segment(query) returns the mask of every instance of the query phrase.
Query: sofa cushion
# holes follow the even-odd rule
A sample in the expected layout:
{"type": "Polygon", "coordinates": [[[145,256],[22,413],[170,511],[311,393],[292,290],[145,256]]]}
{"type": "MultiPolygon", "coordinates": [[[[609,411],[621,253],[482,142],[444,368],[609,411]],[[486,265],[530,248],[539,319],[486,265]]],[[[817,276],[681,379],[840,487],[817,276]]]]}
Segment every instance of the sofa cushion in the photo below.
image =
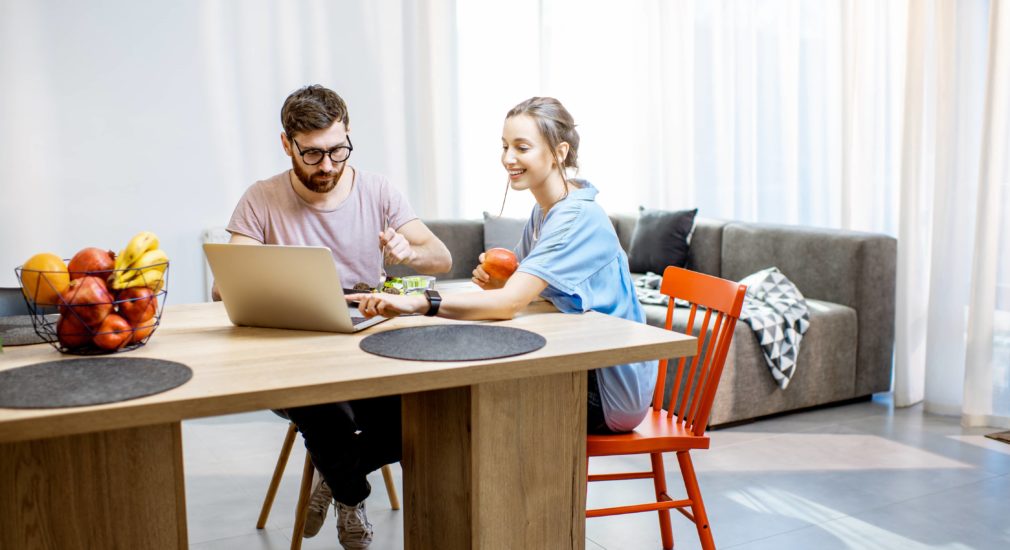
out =
{"type": "MultiPolygon", "coordinates": [[[[687,269],[719,277],[721,273],[721,263],[723,230],[727,223],[726,221],[695,216],[694,228],[688,254],[687,269]]],[[[637,224],[637,215],[633,214],[618,213],[610,216],[616,230],[622,246],[627,253],[630,249],[632,236],[637,224]]]]}
{"type": "Polygon", "coordinates": [[[738,280],[750,274],[775,265],[792,280],[804,296],[846,305],[854,305],[860,281],[851,275],[858,272],[862,259],[860,255],[861,241],[851,237],[850,233],[839,230],[808,227],[733,222],[725,227],[722,253],[724,278],[738,280]]]}
{"type": "Polygon", "coordinates": [[[774,265],[786,273],[808,300],[812,298],[852,307],[857,312],[859,320],[856,395],[865,395],[890,389],[894,338],[896,262],[897,239],[886,235],[844,230],[808,227],[735,222],[727,225],[723,233],[722,265],[724,278],[735,280],[760,269],[774,265]]]}
{"type": "Polygon", "coordinates": [[[611,214],[610,218],[618,237],[620,243],[626,254],[630,251],[632,238],[638,219],[638,214],[617,213],[619,214],[611,214]]]}
{"type": "MultiPolygon", "coordinates": [[[[738,322],[709,420],[711,426],[852,398],[855,390],[856,338],[857,330],[856,311],[848,307],[828,302],[808,299],[811,317],[811,324],[800,348],[796,371],[787,390],[781,390],[770,373],[755,335],[746,323],[738,322]]],[[[648,324],[661,327],[665,321],[666,308],[661,306],[644,306],[648,324]]],[[[672,385],[676,374],[676,363],[670,362],[666,384],[672,385]]],[[[675,316],[674,330],[683,331],[687,315],[675,316]]]]}
{"type": "Polygon", "coordinates": [[[483,213],[484,223],[484,251],[488,250],[492,248],[504,248],[510,250],[514,250],[521,241],[524,228],[527,220],[519,218],[500,217],[486,212],[483,213]]]}
{"type": "Polygon", "coordinates": [[[739,323],[735,333],[733,347],[723,373],[714,402],[710,424],[716,425],[849,399],[855,395],[857,348],[857,320],[856,311],[846,306],[817,300],[808,300],[811,316],[811,324],[803,340],[797,360],[797,367],[787,390],[781,390],[771,376],[761,354],[756,338],[745,324],[739,323]]]}
{"type": "Polygon", "coordinates": [[[698,209],[674,211],[650,210],[642,207],[631,242],[629,253],[629,266],[632,272],[651,272],[661,274],[667,266],[684,267],[687,263],[690,237],[698,209]]]}
{"type": "Polygon", "coordinates": [[[687,265],[687,269],[718,277],[722,277],[722,259],[723,229],[728,223],[722,220],[696,217],[690,245],[687,265]]]}

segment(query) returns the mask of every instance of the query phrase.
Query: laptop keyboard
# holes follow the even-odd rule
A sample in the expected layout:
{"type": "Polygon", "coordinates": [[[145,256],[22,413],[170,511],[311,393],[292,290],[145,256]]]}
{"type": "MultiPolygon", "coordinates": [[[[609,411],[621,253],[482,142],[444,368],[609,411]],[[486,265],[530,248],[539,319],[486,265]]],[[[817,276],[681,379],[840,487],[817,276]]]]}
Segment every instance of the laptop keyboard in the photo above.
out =
{"type": "Polygon", "coordinates": [[[351,316],[352,326],[356,326],[360,324],[369,320],[370,319],[363,316],[351,316]]]}

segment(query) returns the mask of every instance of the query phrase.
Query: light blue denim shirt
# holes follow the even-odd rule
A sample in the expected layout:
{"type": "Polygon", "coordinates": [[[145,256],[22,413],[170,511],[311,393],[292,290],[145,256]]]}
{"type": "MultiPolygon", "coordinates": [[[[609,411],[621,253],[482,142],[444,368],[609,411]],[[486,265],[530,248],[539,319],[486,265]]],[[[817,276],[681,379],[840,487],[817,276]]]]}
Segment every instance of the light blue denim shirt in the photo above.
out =
{"type": "MultiPolygon", "coordinates": [[[[540,206],[536,204],[525,227],[522,239],[515,251],[520,262],[518,270],[540,278],[549,284],[540,295],[564,313],[582,313],[590,310],[638,322],[645,322],[645,313],[636,297],[627,259],[609,217],[595,201],[598,190],[587,181],[575,180],[581,188],[571,191],[567,197],[553,206],[543,218],[540,206]]],[[[657,374],[657,361],[650,361],[613,366],[599,370],[598,378],[604,415],[609,428],[616,431],[631,431],[644,418],[651,403],[657,374]]]]}

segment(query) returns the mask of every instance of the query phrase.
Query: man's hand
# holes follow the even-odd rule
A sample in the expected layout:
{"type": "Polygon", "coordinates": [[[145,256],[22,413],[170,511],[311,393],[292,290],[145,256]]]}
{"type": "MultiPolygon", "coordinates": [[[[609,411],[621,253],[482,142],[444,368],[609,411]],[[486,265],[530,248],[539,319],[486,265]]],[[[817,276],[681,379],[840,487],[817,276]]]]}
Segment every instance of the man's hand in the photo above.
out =
{"type": "Polygon", "coordinates": [[[416,253],[412,248],[410,244],[404,236],[388,226],[383,233],[379,233],[379,239],[380,247],[383,253],[384,261],[385,265],[391,265],[409,263],[416,258],[416,253]]]}

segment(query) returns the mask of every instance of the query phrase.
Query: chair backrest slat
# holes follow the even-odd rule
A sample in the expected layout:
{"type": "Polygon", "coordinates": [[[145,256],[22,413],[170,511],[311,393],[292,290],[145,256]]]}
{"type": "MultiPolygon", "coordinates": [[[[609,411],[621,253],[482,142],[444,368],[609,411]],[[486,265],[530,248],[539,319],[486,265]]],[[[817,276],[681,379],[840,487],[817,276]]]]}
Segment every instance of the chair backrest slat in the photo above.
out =
{"type": "MultiPolygon", "coordinates": [[[[665,392],[666,372],[664,371],[658,378],[654,394],[653,409],[659,412],[663,407],[663,401],[666,394],[665,392]]],[[[681,357],[677,364],[677,374],[674,380],[674,387],[672,393],[675,399],[679,394],[686,357],[681,357]]],[[[667,315],[665,325],[666,330],[672,330],[673,326],[673,316],[675,309],[674,300],[670,299],[667,309],[667,315]]],[[[692,336],[692,331],[690,327],[693,327],[694,320],[698,305],[692,304],[690,308],[687,334],[692,336]]],[[[675,408],[673,401],[669,404],[670,416],[675,408]]],[[[663,363],[659,364],[662,368],[663,363]]]]}
{"type": "Polygon", "coordinates": [[[684,332],[698,339],[697,354],[691,358],[683,357],[678,360],[671,393],[666,392],[668,361],[661,361],[653,403],[654,410],[661,410],[665,399],[668,404],[667,416],[674,417],[688,429],[699,435],[704,433],[739,315],[742,308],[746,287],[738,283],[675,267],[668,267],[664,272],[660,291],[669,297],[665,327],[673,331],[677,298],[690,303],[684,332]],[[699,327],[694,326],[700,308],[705,313],[699,327]]]}
{"type": "MultiPolygon", "coordinates": [[[[672,416],[676,408],[675,400],[679,394],[682,383],[686,363],[690,359],[687,357],[681,357],[677,363],[677,368],[674,387],[671,395],[673,396],[669,402],[669,407],[668,416],[672,416]]],[[[656,410],[661,410],[663,403],[662,397],[656,410]]],[[[661,382],[657,382],[657,387],[659,386],[661,382]]]]}
{"type": "Polygon", "coordinates": [[[735,322],[731,323],[727,323],[723,328],[723,333],[720,337],[721,342],[717,349],[716,368],[712,373],[712,379],[716,381],[711,387],[707,389],[702,402],[702,410],[706,413],[699,417],[695,426],[693,426],[693,432],[697,435],[703,434],[707,426],[708,419],[714,399],[717,387],[725,362],[735,326],[735,322]]]}
{"type": "MultiPolygon", "coordinates": [[[[653,410],[661,410],[663,406],[664,392],[664,387],[658,383],[654,389],[654,393],[652,406],[653,410]]],[[[659,361],[658,368],[658,380],[665,380],[668,367],[668,359],[663,359],[659,361]]]]}
{"type": "MultiPolygon", "coordinates": [[[[657,384],[654,390],[653,405],[653,410],[661,410],[663,406],[664,392],[664,384],[657,384]]],[[[659,362],[659,368],[658,379],[665,381],[668,364],[668,360],[664,359],[659,362]]],[[[671,330],[674,310],[668,306],[664,325],[667,330],[671,330]]]]}
{"type": "MultiPolygon", "coordinates": [[[[706,309],[702,324],[697,334],[691,334],[697,337],[698,341],[697,353],[692,359],[691,363],[692,365],[689,373],[680,406],[677,415],[683,421],[689,422],[689,417],[685,415],[690,411],[689,405],[691,400],[697,400],[693,397],[697,395],[698,375],[699,365],[703,370],[705,357],[704,350],[705,335],[708,333],[708,328],[711,317],[711,310],[706,309]]],[[[675,395],[672,399],[676,399],[675,395]]]]}
{"type": "MultiPolygon", "coordinates": [[[[703,400],[710,378],[709,373],[713,370],[714,358],[714,354],[710,351],[705,354],[702,372],[699,375],[698,386],[690,414],[684,419],[688,426],[693,427],[696,419],[700,411],[700,405],[703,400]]],[[[711,332],[712,336],[709,340],[709,345],[708,349],[712,350],[717,343],[715,338],[720,332],[723,323],[724,313],[717,313],[715,324],[711,332]]]]}

